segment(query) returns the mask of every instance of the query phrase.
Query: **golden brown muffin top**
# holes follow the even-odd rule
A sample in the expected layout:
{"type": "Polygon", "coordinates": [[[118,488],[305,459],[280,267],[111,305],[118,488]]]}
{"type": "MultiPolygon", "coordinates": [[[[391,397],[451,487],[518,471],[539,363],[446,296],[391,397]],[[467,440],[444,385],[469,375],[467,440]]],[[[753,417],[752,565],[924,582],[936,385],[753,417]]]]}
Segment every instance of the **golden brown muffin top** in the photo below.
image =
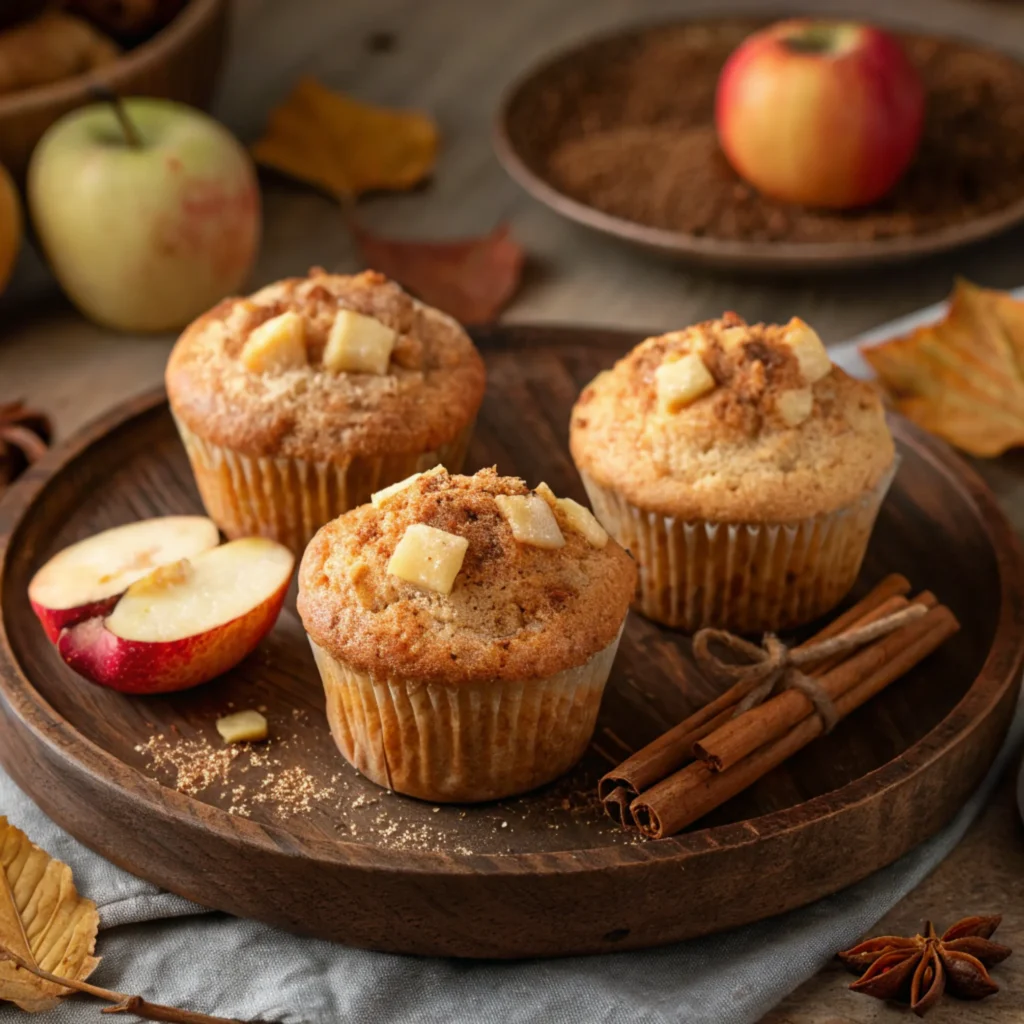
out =
{"type": "Polygon", "coordinates": [[[208,441],[253,456],[280,456],[317,461],[342,461],[353,455],[426,452],[452,440],[475,416],[484,395],[485,375],[482,360],[464,329],[450,317],[415,300],[382,274],[368,271],[355,275],[329,274],[316,267],[304,278],[291,278],[271,284],[247,298],[229,298],[191,324],[177,341],[167,366],[166,383],[173,411],[192,431],[208,441]],[[322,364],[330,333],[341,309],[374,319],[397,334],[384,373],[332,371],[322,364]],[[243,360],[243,349],[256,328],[289,311],[302,317],[304,358],[301,365],[254,372],[243,360]]]}
{"type": "Polygon", "coordinates": [[[338,659],[370,675],[447,683],[541,678],[581,665],[616,639],[636,586],[636,571],[630,556],[610,537],[599,547],[574,525],[562,504],[542,485],[532,492],[522,480],[484,469],[473,476],[451,475],[439,468],[424,474],[376,506],[368,503],[324,525],[308,546],[300,566],[298,609],[312,640],[338,659]],[[450,594],[444,595],[407,582],[388,571],[395,549],[413,524],[425,524],[469,542],[450,594]],[[548,504],[564,539],[562,548],[540,548],[516,539],[496,497],[533,495],[548,504]]]}
{"type": "Polygon", "coordinates": [[[893,466],[894,448],[878,392],[870,384],[853,379],[830,363],[814,332],[797,318],[784,325],[748,324],[732,312],[724,317],[643,341],[609,371],[601,373],[580,393],[571,418],[570,447],[577,466],[602,486],[614,488],[637,506],[667,515],[732,522],[792,521],[837,510],[880,483],[893,466]],[[685,359],[699,376],[706,370],[705,389],[692,399],[674,404],[667,401],[665,366],[685,359]]]}

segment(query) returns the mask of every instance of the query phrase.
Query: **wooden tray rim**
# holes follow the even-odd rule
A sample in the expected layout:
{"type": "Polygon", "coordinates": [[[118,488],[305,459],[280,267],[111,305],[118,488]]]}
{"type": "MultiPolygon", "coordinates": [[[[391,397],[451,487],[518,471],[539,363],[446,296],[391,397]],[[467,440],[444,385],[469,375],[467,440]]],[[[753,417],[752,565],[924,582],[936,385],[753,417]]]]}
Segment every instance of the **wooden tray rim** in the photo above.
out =
{"type": "MultiPolygon", "coordinates": [[[[840,788],[785,809],[740,822],[637,845],[535,853],[445,853],[371,848],[357,842],[294,835],[280,826],[249,821],[161,785],[77,732],[49,705],[21,670],[0,615],[0,695],[37,743],[44,745],[73,772],[81,773],[128,798],[132,804],[145,803],[147,811],[190,829],[197,818],[222,841],[246,844],[257,850],[380,871],[455,876],[486,871],[489,875],[572,874],[645,867],[655,861],[680,860],[782,835],[909,781],[973,731],[1010,686],[1018,684],[1024,664],[1024,558],[1013,530],[982,479],[946,446],[900,418],[894,417],[895,434],[912,441],[934,469],[949,478],[958,478],[993,546],[1000,580],[1000,613],[991,649],[978,675],[962,698],[933,729],[895,759],[840,788]],[[114,784],[110,777],[127,773],[130,783],[114,784]]],[[[167,402],[163,387],[144,394],[92,422],[37,463],[0,498],[0,581],[7,570],[8,557],[32,508],[52,481],[95,443],[139,417],[154,413],[167,402]]]]}
{"type": "MultiPolygon", "coordinates": [[[[529,194],[555,212],[587,228],[663,253],[736,269],[767,270],[840,268],[877,261],[892,262],[941,253],[992,237],[1024,221],[1024,196],[1003,208],[962,223],[923,234],[870,242],[799,243],[791,242],[746,242],[710,238],[646,225],[604,212],[560,191],[529,167],[512,141],[507,128],[510,109],[534,79],[589,48],[618,40],[626,40],[655,30],[715,21],[758,18],[758,11],[699,12],[688,18],[656,18],[593,34],[546,54],[515,76],[502,93],[492,124],[492,143],[500,163],[513,180],[529,194]]],[[[918,23],[884,18],[876,19],[894,31],[909,32],[991,49],[1022,64],[1017,54],[994,46],[989,39],[929,31],[918,23]]],[[[778,18],[808,13],[794,8],[778,12],[778,18]]]]}

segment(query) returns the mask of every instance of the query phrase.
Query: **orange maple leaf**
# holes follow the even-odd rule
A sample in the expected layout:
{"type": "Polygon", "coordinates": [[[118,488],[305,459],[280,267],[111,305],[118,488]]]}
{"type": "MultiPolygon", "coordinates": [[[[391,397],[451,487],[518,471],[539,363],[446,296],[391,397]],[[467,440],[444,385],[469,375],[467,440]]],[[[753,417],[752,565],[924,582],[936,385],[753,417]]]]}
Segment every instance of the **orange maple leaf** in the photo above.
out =
{"type": "Polygon", "coordinates": [[[1024,445],[1024,303],[1001,291],[983,289],[962,279],[955,286],[947,316],[940,322],[915,329],[907,335],[879,345],[863,347],[862,353],[879,377],[899,411],[916,423],[974,456],[993,457],[1013,447],[1024,445]]]}
{"type": "Polygon", "coordinates": [[[423,113],[383,108],[362,103],[329,89],[311,77],[302,77],[285,100],[271,112],[265,133],[251,148],[256,162],[317,187],[338,198],[353,198],[372,190],[409,190],[432,172],[438,148],[438,131],[435,122],[423,113]]]}

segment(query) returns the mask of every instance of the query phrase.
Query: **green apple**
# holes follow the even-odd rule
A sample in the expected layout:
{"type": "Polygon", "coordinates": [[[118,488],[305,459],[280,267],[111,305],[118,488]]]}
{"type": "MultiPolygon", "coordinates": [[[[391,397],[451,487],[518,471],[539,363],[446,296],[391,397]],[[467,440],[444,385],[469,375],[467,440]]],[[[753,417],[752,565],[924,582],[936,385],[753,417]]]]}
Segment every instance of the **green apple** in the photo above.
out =
{"type": "Polygon", "coordinates": [[[100,324],[127,331],[159,331],[179,328],[242,286],[255,258],[260,232],[259,194],[254,168],[246,151],[225,128],[198,110],[166,100],[139,97],[87,106],[66,115],[49,129],[33,152],[28,178],[28,200],[34,227],[54,273],[67,295],[86,316],[100,324]]]}

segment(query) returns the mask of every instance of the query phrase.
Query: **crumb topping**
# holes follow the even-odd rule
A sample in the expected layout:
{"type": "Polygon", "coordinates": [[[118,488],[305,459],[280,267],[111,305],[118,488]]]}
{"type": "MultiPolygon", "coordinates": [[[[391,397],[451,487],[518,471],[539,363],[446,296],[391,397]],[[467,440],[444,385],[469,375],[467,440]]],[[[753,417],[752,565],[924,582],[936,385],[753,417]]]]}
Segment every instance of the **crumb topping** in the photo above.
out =
{"type": "Polygon", "coordinates": [[[378,677],[397,675],[407,680],[453,682],[544,677],[581,664],[612,641],[622,625],[637,581],[631,558],[612,540],[596,547],[546,487],[532,491],[520,478],[501,477],[491,468],[469,478],[437,470],[423,474],[380,503],[352,510],[321,529],[311,542],[301,563],[298,607],[307,631],[317,644],[347,664],[378,677]],[[449,594],[420,586],[387,571],[395,551],[411,527],[421,524],[465,540],[465,551],[449,594]],[[517,539],[498,498],[530,496],[545,503],[565,539],[562,547],[543,547],[517,539]]]}
{"type": "Polygon", "coordinates": [[[483,362],[465,331],[450,317],[417,301],[380,273],[368,271],[355,275],[335,275],[314,267],[307,277],[286,279],[263,288],[247,298],[227,299],[188,327],[174,347],[165,376],[173,409],[189,428],[207,440],[250,454],[322,459],[431,450],[452,440],[475,415],[484,394],[483,362]]]}
{"type": "Polygon", "coordinates": [[[636,503],[668,514],[733,521],[787,520],[833,511],[878,482],[892,465],[894,451],[879,395],[871,385],[853,379],[831,364],[824,346],[810,327],[795,317],[786,325],[749,324],[732,312],[723,317],[643,341],[609,371],[600,374],[582,392],[571,415],[570,442],[576,464],[600,484],[615,487],[636,503]]]}
{"type": "MultiPolygon", "coordinates": [[[[776,415],[777,398],[785,392],[806,387],[810,383],[803,374],[798,357],[786,340],[795,322],[785,326],[758,324],[749,325],[734,313],[727,313],[721,318],[648,339],[640,344],[615,367],[614,377],[643,413],[652,418],[683,416],[685,423],[692,426],[699,421],[711,421],[729,433],[751,439],[764,432],[785,427],[776,415]],[[659,379],[672,367],[698,361],[708,375],[709,386],[700,385],[692,401],[665,404],[659,401],[659,379]]],[[[586,388],[578,403],[584,407],[592,396],[586,388]]],[[[673,419],[674,427],[684,428],[673,419]]]]}

